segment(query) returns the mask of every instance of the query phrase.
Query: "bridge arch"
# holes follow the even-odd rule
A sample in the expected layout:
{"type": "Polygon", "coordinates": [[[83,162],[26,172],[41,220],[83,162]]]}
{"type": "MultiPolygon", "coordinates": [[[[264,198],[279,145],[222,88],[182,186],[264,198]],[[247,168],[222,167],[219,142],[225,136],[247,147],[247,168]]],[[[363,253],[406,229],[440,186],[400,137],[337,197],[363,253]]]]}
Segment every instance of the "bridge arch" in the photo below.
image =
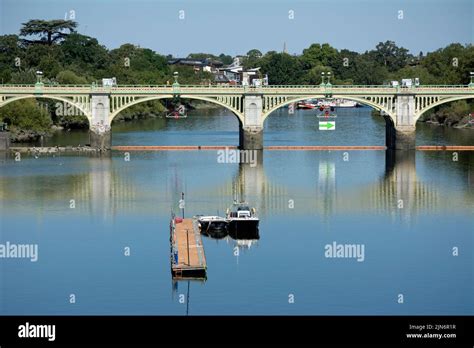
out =
{"type": "Polygon", "coordinates": [[[455,101],[469,99],[473,99],[474,95],[467,95],[463,96],[459,96],[442,99],[436,102],[431,104],[425,108],[416,113],[415,118],[415,122],[427,111],[437,106],[447,103],[455,101]]]}
{"type": "MultiPolygon", "coordinates": [[[[337,95],[333,95],[329,98],[352,100],[371,107],[377,110],[385,112],[395,123],[395,117],[394,113],[381,105],[366,99],[359,97],[355,96],[337,95]]],[[[299,96],[295,98],[290,99],[280,104],[273,107],[264,113],[263,118],[263,123],[269,115],[276,110],[284,106],[304,100],[309,99],[323,99],[327,98],[323,95],[309,95],[305,96],[299,96]]]]}
{"type": "Polygon", "coordinates": [[[61,101],[76,108],[81,111],[88,121],[90,125],[92,116],[88,110],[84,109],[82,105],[78,105],[73,101],[69,99],[64,97],[47,95],[46,96],[40,95],[23,95],[25,96],[21,96],[13,97],[4,101],[0,103],[0,108],[13,102],[25,99],[31,99],[29,98],[39,99],[37,98],[51,99],[61,101]]]}
{"type": "MultiPolygon", "coordinates": [[[[207,97],[191,95],[180,95],[179,97],[182,99],[190,99],[206,101],[212,103],[219,105],[227,109],[233,113],[238,119],[240,123],[244,123],[244,116],[242,112],[238,111],[230,106],[226,104],[211,97],[207,97]]],[[[110,114],[109,119],[109,126],[115,117],[121,112],[131,106],[136,105],[140,103],[149,101],[165,99],[172,99],[175,95],[169,94],[170,95],[165,95],[149,97],[140,98],[126,104],[115,110],[110,114]]]]}

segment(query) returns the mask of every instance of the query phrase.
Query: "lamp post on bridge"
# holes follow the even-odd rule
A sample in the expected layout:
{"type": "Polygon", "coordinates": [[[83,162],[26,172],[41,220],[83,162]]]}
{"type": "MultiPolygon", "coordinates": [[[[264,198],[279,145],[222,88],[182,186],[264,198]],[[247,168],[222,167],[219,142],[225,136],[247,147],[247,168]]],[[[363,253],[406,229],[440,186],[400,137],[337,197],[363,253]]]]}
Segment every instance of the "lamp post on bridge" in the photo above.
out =
{"type": "Polygon", "coordinates": [[[43,72],[38,70],[37,72],[36,70],[36,77],[37,79],[36,83],[37,85],[41,85],[42,84],[42,80],[43,72]]]}
{"type": "Polygon", "coordinates": [[[331,76],[331,72],[327,72],[327,81],[326,86],[331,86],[330,80],[331,76]]]}
{"type": "Polygon", "coordinates": [[[330,82],[331,74],[331,72],[326,72],[328,73],[322,72],[321,71],[322,81],[320,85],[321,88],[325,88],[325,96],[326,98],[330,98],[332,94],[331,89],[332,86],[330,82]],[[327,82],[325,82],[325,78],[327,75],[327,82]]]}
{"type": "Polygon", "coordinates": [[[326,72],[328,73],[322,72],[321,71],[322,81],[320,85],[321,86],[332,86],[330,82],[331,74],[331,72],[326,72]],[[325,78],[327,74],[327,82],[325,82],[325,78]]]}
{"type": "Polygon", "coordinates": [[[321,87],[325,86],[325,72],[321,72],[322,81],[320,85],[321,87]]]}
{"type": "Polygon", "coordinates": [[[468,86],[470,87],[474,87],[474,72],[470,72],[470,82],[468,86]]]}
{"type": "Polygon", "coordinates": [[[43,72],[38,70],[37,72],[36,70],[36,75],[37,81],[35,85],[35,93],[42,93],[43,82],[42,81],[43,72]]]}
{"type": "Polygon", "coordinates": [[[173,74],[174,82],[172,85],[174,97],[178,97],[180,93],[180,85],[178,81],[179,74],[176,70],[173,74]]]}

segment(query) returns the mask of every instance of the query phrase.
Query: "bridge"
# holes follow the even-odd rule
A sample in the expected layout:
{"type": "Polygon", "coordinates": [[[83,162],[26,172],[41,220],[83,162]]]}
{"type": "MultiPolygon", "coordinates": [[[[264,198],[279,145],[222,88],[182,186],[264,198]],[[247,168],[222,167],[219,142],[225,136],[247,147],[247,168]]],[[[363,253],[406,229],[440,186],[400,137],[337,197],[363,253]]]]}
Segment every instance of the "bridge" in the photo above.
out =
{"type": "Polygon", "coordinates": [[[386,145],[388,149],[407,150],[415,148],[415,139],[416,123],[422,114],[439,105],[462,99],[474,98],[474,82],[467,85],[431,85],[406,87],[381,85],[333,85],[329,83],[322,83],[318,85],[271,85],[265,86],[179,85],[176,76],[173,85],[158,86],[136,85],[126,85],[107,87],[92,85],[48,85],[38,82],[33,85],[0,85],[0,107],[12,102],[28,98],[50,98],[67,104],[87,117],[89,122],[91,147],[106,149],[111,147],[111,125],[114,118],[122,111],[131,106],[148,101],[171,98],[195,99],[217,104],[231,111],[239,119],[239,145],[241,149],[263,149],[263,127],[265,119],[275,110],[286,105],[310,98],[338,98],[352,100],[369,106],[380,111],[386,121],[386,145]]]}

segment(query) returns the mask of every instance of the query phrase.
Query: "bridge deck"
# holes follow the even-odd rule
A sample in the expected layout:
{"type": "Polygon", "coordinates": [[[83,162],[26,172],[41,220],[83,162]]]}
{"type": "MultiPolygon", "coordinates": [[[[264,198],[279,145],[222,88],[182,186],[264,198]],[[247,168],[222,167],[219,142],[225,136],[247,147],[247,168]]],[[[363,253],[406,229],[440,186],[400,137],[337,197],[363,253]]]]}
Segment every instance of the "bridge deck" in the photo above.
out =
{"type": "Polygon", "coordinates": [[[192,219],[183,219],[181,222],[179,218],[171,221],[170,230],[171,254],[171,266],[172,278],[177,280],[182,279],[205,279],[207,266],[201,237],[196,222],[192,219]]]}

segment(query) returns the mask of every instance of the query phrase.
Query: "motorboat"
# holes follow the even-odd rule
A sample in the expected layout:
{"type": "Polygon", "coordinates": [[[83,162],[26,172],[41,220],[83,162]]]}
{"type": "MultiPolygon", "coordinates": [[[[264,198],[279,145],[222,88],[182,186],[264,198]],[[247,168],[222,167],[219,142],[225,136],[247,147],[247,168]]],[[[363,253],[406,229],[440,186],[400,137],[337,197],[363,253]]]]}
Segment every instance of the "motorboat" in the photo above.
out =
{"type": "Polygon", "coordinates": [[[299,109],[313,109],[317,107],[317,103],[316,103],[311,100],[303,100],[305,101],[301,101],[296,104],[296,108],[299,109]]]}
{"type": "Polygon", "coordinates": [[[244,202],[240,203],[234,203],[232,207],[227,210],[226,215],[226,219],[228,223],[228,228],[230,236],[235,239],[258,239],[258,233],[259,219],[256,213],[256,208],[250,208],[248,204],[244,202]]]}
{"type": "Polygon", "coordinates": [[[219,239],[223,238],[228,235],[228,222],[226,218],[218,216],[197,216],[198,227],[199,227],[201,234],[208,236],[212,238],[219,239]]]}
{"type": "Polygon", "coordinates": [[[317,106],[318,107],[324,107],[345,108],[350,108],[359,107],[362,106],[358,103],[354,101],[345,99],[332,99],[328,100],[326,99],[322,99],[318,101],[317,106]]]}

